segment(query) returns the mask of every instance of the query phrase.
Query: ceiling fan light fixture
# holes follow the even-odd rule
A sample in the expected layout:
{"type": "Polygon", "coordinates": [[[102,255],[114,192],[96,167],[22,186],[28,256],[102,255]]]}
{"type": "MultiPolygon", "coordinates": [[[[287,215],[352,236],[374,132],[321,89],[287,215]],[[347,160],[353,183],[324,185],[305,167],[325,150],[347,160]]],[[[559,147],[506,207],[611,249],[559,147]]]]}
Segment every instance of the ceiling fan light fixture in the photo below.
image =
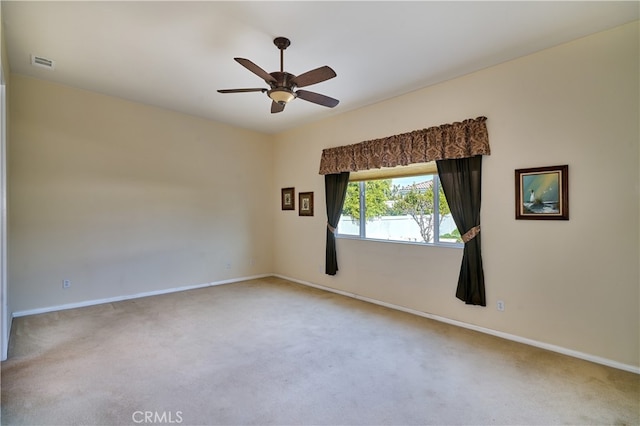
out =
{"type": "Polygon", "coordinates": [[[293,100],[296,96],[292,91],[285,88],[276,88],[268,91],[268,96],[274,101],[282,105],[283,105],[293,100]]]}

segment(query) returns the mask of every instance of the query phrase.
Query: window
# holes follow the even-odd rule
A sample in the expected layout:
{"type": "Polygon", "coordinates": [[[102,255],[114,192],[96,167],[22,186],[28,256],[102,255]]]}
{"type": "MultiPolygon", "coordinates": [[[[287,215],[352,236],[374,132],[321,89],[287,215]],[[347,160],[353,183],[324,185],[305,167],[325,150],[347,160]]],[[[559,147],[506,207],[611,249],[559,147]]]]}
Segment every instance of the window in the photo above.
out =
{"type": "Polygon", "coordinates": [[[436,172],[410,176],[392,176],[373,179],[359,180],[357,173],[349,184],[341,217],[338,227],[338,236],[412,243],[461,245],[462,241],[450,212],[436,172]]]}

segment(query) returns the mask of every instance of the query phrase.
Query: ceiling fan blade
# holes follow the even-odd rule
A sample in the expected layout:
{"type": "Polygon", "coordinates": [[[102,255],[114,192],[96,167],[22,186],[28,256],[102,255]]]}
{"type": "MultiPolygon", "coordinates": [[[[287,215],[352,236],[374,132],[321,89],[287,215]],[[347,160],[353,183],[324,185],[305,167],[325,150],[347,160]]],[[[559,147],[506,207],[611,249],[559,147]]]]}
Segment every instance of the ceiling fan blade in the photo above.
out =
{"type": "Polygon", "coordinates": [[[296,93],[297,97],[304,100],[324,106],[332,108],[339,104],[339,100],[317,93],[304,90],[297,90],[296,93]]]}
{"type": "Polygon", "coordinates": [[[245,88],[243,89],[223,89],[217,90],[217,92],[222,93],[235,93],[254,92],[265,92],[268,90],[264,88],[245,88]]]}
{"type": "Polygon", "coordinates": [[[295,77],[292,82],[298,87],[303,87],[318,83],[336,77],[335,71],[331,68],[327,66],[323,66],[316,69],[307,72],[295,77]]]}
{"type": "Polygon", "coordinates": [[[267,82],[276,82],[276,79],[260,67],[251,61],[247,59],[241,58],[234,58],[237,62],[267,82]]]}
{"type": "Polygon", "coordinates": [[[285,104],[281,104],[277,102],[273,101],[271,105],[271,113],[278,113],[283,111],[285,107],[285,104]]]}

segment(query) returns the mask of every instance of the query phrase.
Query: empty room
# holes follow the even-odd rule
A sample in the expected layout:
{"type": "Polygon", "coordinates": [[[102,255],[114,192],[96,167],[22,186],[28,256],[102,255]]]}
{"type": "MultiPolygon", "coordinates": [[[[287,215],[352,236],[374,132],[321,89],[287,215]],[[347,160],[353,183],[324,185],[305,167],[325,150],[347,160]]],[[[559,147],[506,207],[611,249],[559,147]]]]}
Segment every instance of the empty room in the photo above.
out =
{"type": "Polygon", "coordinates": [[[1,424],[14,425],[463,425],[640,424],[640,5],[637,1],[569,2],[299,1],[0,1],[1,116],[1,424]]]}

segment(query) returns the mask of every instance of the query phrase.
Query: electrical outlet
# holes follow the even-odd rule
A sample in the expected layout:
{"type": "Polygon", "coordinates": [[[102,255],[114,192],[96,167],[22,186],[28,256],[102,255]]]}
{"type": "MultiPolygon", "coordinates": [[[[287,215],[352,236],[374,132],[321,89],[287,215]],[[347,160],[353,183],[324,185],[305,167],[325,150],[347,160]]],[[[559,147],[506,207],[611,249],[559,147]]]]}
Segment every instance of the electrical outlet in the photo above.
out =
{"type": "Polygon", "coordinates": [[[231,269],[231,267],[232,263],[229,261],[228,260],[225,264],[225,268],[227,269],[231,269]]]}
{"type": "Polygon", "coordinates": [[[505,310],[505,305],[504,301],[500,301],[502,300],[498,301],[497,302],[497,310],[502,312],[503,311],[505,310]]]}
{"type": "Polygon", "coordinates": [[[62,285],[63,289],[65,289],[70,288],[71,284],[71,281],[69,279],[65,279],[62,281],[62,285]]]}

